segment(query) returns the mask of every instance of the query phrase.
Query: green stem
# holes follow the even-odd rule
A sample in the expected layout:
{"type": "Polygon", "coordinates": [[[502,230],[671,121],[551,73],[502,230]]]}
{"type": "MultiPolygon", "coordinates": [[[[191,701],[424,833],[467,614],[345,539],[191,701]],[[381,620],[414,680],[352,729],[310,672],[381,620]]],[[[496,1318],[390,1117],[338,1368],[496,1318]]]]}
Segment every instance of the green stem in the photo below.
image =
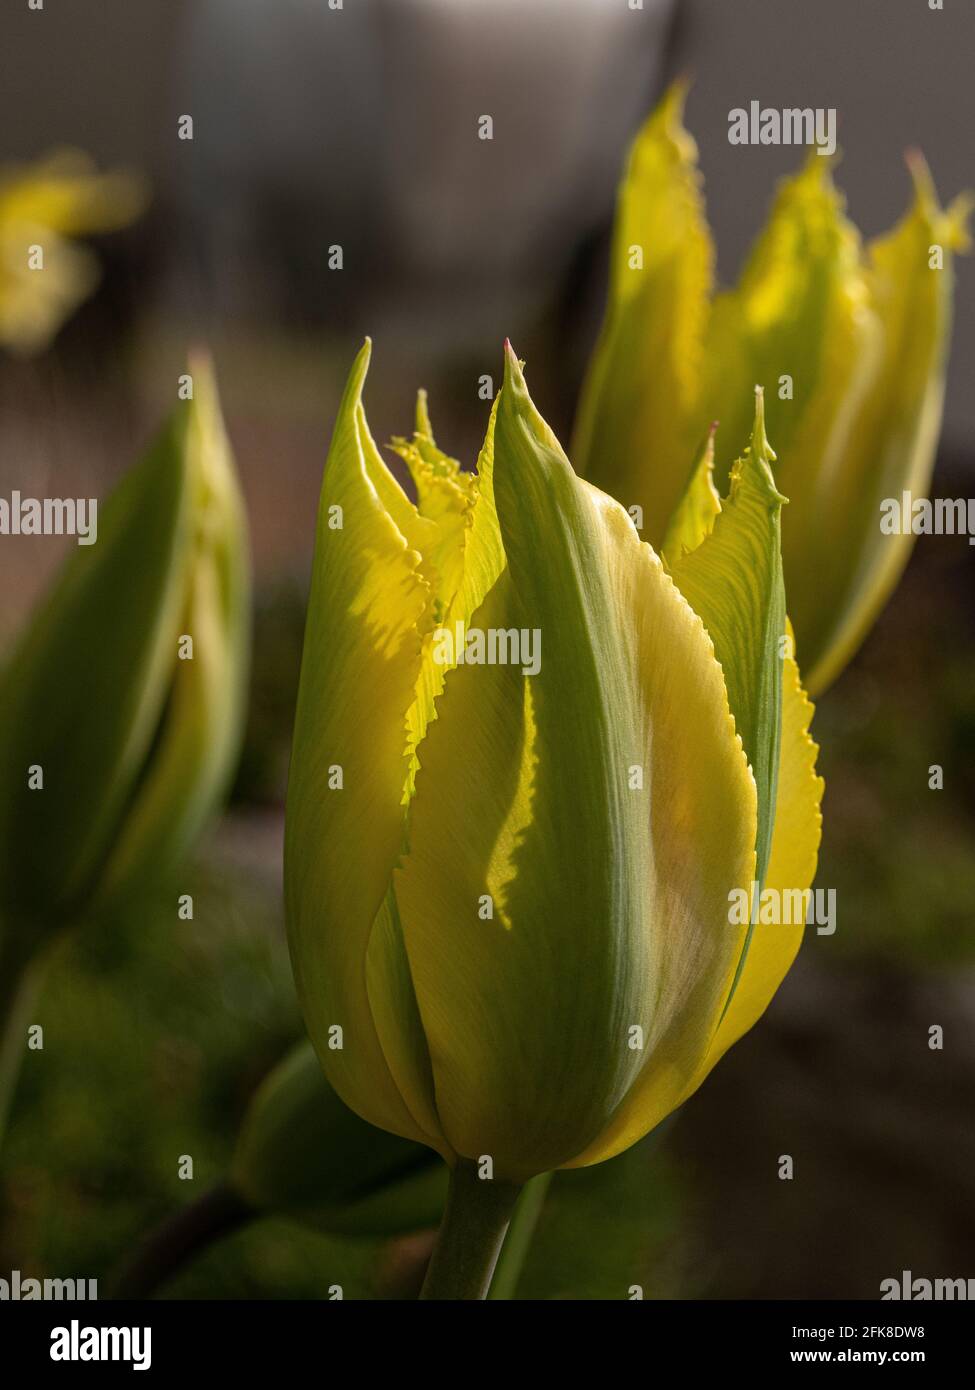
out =
{"type": "Polygon", "coordinates": [[[0,960],[0,1147],[3,1141],[7,1119],[26,1047],[26,1031],[39,989],[44,957],[39,955],[31,959],[23,959],[7,949],[0,960]]]}
{"type": "Polygon", "coordinates": [[[451,1173],[444,1213],[435,1248],[420,1296],[423,1300],[482,1300],[486,1297],[521,1185],[492,1179],[480,1179],[475,1164],[461,1159],[451,1173]]]}
{"type": "Polygon", "coordinates": [[[191,1260],[212,1243],[238,1229],[253,1219],[255,1213],[228,1182],[221,1182],[186,1207],[175,1213],[149,1233],[130,1258],[109,1278],[110,1296],[114,1299],[148,1299],[191,1260]]]}
{"type": "Polygon", "coordinates": [[[526,1185],[518,1199],[495,1271],[488,1296],[489,1300],[510,1300],[514,1298],[520,1276],[546,1197],[552,1176],[552,1173],[543,1173],[530,1180],[526,1185]]]}

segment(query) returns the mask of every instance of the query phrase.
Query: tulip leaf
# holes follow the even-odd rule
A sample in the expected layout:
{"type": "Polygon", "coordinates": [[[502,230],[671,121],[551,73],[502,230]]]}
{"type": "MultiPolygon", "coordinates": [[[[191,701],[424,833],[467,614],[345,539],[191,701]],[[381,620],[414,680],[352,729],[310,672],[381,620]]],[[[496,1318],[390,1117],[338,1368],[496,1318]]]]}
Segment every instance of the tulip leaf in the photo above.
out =
{"type": "Polygon", "coordinates": [[[661,542],[681,489],[684,469],[696,438],[692,415],[698,396],[705,349],[705,328],[713,276],[713,249],[703,207],[695,143],[681,122],[686,87],[674,84],[633,142],[619,192],[611,258],[609,304],[581,399],[571,452],[577,471],[620,501],[628,509],[639,504],[644,514],[643,534],[655,545],[661,542]]]}
{"type": "Polygon", "coordinates": [[[448,1171],[440,1159],[428,1148],[369,1125],[344,1105],[327,1081],[311,1046],[301,1043],[266,1078],[250,1104],[239,1135],[230,1173],[231,1185],[257,1212],[285,1215],[335,1234],[385,1237],[438,1224],[442,1211],[448,1171]]]}
{"type": "Polygon", "coordinates": [[[620,506],[578,479],[529,397],[519,365],[509,350],[495,427],[493,486],[507,566],[473,617],[479,631],[541,633],[537,674],[524,675],[521,662],[467,663],[451,670],[422,744],[406,854],[393,882],[445,1136],[460,1155],[492,1154],[496,1176],[520,1178],[571,1162],[592,1144],[617,1152],[668,1112],[706,1053],[736,970],[743,936],[726,924],[730,891],[752,881],[757,799],[728,707],[723,678],[704,628],[620,506]]]}

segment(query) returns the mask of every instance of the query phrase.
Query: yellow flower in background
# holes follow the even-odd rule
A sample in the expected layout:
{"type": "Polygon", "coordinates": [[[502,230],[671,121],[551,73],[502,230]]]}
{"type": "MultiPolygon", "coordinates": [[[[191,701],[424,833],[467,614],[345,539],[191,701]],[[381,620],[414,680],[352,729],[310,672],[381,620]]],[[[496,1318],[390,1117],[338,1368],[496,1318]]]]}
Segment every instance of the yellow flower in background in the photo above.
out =
{"type": "Polygon", "coordinates": [[[114,231],[131,223],[143,210],[147,196],[143,180],[125,173],[96,174],[94,163],[81,152],[65,149],[31,165],[0,167],[0,346],[16,354],[29,355],[46,347],[69,315],[91,294],[99,281],[98,261],[91,251],[75,244],[75,239],[88,234],[114,231]]]}
{"type": "Polygon", "coordinates": [[[413,444],[397,443],[417,478],[418,506],[401,491],[371,438],[361,397],[371,348],[358,356],[343,396],[324,474],[288,794],[284,857],[288,931],[301,1007],[326,1076],[345,1102],[373,1124],[436,1148],[458,1172],[489,1157],[494,1176],[516,1184],[540,1172],[606,1160],[650,1131],[697,1087],[721,1055],[764,1011],[799,947],[803,925],[734,925],[728,902],[755,887],[802,892],[813,882],[819,839],[821,790],[808,728],[811,715],[788,644],[779,548],[780,495],[773,484],[759,398],[750,446],[733,470],[729,496],[706,511],[689,501],[673,538],[672,572],[641,539],[621,505],[579,478],[531,400],[511,349],[474,480],[437,448],[422,399],[413,444]]]}
{"type": "Polygon", "coordinates": [[[576,424],[572,455],[578,470],[629,508],[641,508],[644,537],[659,546],[686,487],[691,455],[710,422],[717,419],[716,476],[723,483],[747,423],[751,386],[765,387],[770,432],[777,449],[776,483],[792,501],[783,520],[783,557],[790,612],[805,677],[814,694],[826,687],[851,658],[895,585],[911,551],[912,536],[881,533],[881,501],[907,491],[924,496],[929,486],[940,426],[952,295],[952,252],[967,248],[967,198],[942,212],[922,158],[910,157],[915,203],[892,233],[863,247],[832,180],[831,160],[813,153],[800,173],[785,181],[736,287],[713,296],[714,254],[704,210],[694,142],[681,123],[684,89],[675,85],[635,139],[619,191],[607,316],[591,361],[576,424]]]}

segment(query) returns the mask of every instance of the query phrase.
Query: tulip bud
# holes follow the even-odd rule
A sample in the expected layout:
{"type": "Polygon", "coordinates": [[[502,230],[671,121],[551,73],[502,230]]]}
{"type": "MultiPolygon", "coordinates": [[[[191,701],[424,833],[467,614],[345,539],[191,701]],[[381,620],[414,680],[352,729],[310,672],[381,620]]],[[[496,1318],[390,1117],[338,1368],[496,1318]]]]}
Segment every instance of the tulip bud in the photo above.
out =
{"type": "Polygon", "coordinates": [[[330,1233],[361,1236],[391,1236],[437,1225],[442,1213],[447,1175],[445,1167],[430,1149],[371,1127],[345,1106],[328,1084],[312,1048],[302,1043],[287,1055],[262,1084],[247,1110],[232,1163],[230,1181],[236,1192],[258,1213],[287,1216],[330,1233]]]}
{"type": "Polygon", "coordinates": [[[634,141],[619,192],[606,319],[591,361],[576,423],[573,457],[581,472],[629,507],[640,506],[646,540],[661,544],[684,490],[687,462],[708,421],[718,419],[715,476],[722,486],[748,423],[750,387],[761,383],[778,456],[776,482],[792,503],[783,520],[783,559],[790,610],[807,682],[814,694],[828,685],[856,651],[896,583],[911,551],[911,534],[883,535],[880,524],[882,501],[906,491],[923,496],[930,483],[941,417],[952,298],[952,252],[968,248],[966,198],[942,212],[921,156],[910,156],[915,203],[896,230],[864,248],[832,180],[831,161],[814,152],[801,172],[784,182],[736,288],[713,295],[713,250],[704,210],[694,142],[680,122],[685,89],[676,85],[634,141]]]}
{"type": "Polygon", "coordinates": [[[177,409],[140,464],[125,477],[101,510],[96,544],[77,548],[19,642],[0,679],[0,932],[28,954],[48,931],[107,906],[166,874],[188,850],[223,795],[237,753],[244,705],[248,639],[248,573],[245,518],[209,363],[202,357],[193,363],[194,398],[177,409]]]}
{"type": "MultiPolygon", "coordinates": [[[[623,507],[578,478],[532,401],[511,348],[472,490],[435,443],[424,410],[407,463],[426,470],[415,508],[393,481],[370,435],[361,396],[369,355],[368,342],[351,370],[325,468],[288,793],[285,863],[288,932],[300,1001],[321,1066],[343,1101],[374,1124],[437,1149],[459,1171],[516,1185],[536,1173],[607,1159],[647,1133],[691,1093],[722,1054],[762,1013],[797,951],[803,928],[730,925],[729,900],[758,882],[805,892],[815,871],[821,790],[808,725],[811,712],[787,646],[779,548],[780,495],[772,482],[759,398],[751,444],[733,470],[729,496],[708,509],[688,504],[686,526],[672,538],[672,573],[639,537],[623,507]]],[[[492,1222],[511,1199],[499,1189],[492,1222]]]]}

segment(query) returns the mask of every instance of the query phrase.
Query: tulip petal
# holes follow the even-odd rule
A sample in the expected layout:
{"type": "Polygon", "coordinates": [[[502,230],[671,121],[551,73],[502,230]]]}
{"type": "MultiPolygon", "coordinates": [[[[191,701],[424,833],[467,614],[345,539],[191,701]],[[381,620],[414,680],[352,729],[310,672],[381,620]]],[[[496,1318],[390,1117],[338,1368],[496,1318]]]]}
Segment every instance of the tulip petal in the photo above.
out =
{"type": "Polygon", "coordinates": [[[866,281],[871,311],[878,328],[877,343],[860,379],[821,448],[815,475],[797,459],[793,472],[806,483],[802,495],[785,481],[796,508],[806,508],[804,526],[784,527],[786,571],[809,577],[801,588],[788,588],[799,652],[809,689],[815,693],[828,686],[856,650],[903,571],[913,543],[913,535],[881,533],[881,503],[906,491],[917,497],[927,496],[941,422],[953,282],[952,251],[966,248],[968,204],[963,198],[946,211],[941,211],[926,167],[917,155],[911,164],[916,189],[913,207],[891,234],[870,245],[866,281]],[[944,268],[933,268],[929,261],[934,246],[942,247],[944,268]]]}
{"type": "Polygon", "coordinates": [[[417,490],[419,514],[436,525],[437,538],[424,552],[436,571],[436,596],[442,612],[450,604],[462,581],[466,540],[476,495],[476,478],[461,471],[460,464],[437,448],[429,426],[425,395],[417,408],[417,418],[426,425],[425,431],[418,428],[412,440],[398,437],[391,440],[391,447],[406,462],[417,490]]]}
{"type": "Polygon", "coordinates": [[[669,522],[661,554],[671,572],[685,553],[695,550],[712,531],[716,517],[721,512],[721,500],[713,481],[714,465],[714,444],[716,425],[712,424],[695,459],[687,486],[669,522]]]}
{"type": "Polygon", "coordinates": [[[685,86],[674,84],[633,143],[619,192],[612,253],[608,310],[583,391],[571,452],[578,472],[628,507],[641,506],[644,536],[659,545],[682,488],[685,467],[697,438],[689,417],[697,399],[713,273],[713,249],[703,209],[696,145],[681,123],[685,86]]]}
{"type": "Polygon", "coordinates": [[[775,458],[765,435],[762,391],[754,391],[755,413],[750,445],[732,471],[730,493],[705,540],[673,566],[674,581],[705,625],[724,673],[730,708],[756,783],[758,799],[758,829],[756,847],[756,879],[761,885],[768,862],[774,822],[781,722],[782,640],[785,634],[785,600],[782,576],[780,516],[784,499],[775,486],[770,465],[775,458]]]}
{"type": "Polygon", "coordinates": [[[837,397],[869,345],[871,325],[861,267],[859,234],[844,215],[844,201],[832,179],[830,161],[813,152],[800,172],[782,182],[768,220],[751,253],[738,286],[716,297],[708,327],[701,410],[721,421],[716,473],[719,487],[723,486],[739,442],[750,429],[750,391],[755,382],[765,387],[767,425],[781,461],[776,474],[777,483],[796,504],[783,525],[808,526],[792,481],[807,459],[811,471],[817,466],[818,422],[825,401],[831,416],[837,397]],[[800,462],[794,455],[794,445],[809,429],[814,423],[800,462]],[[791,378],[791,392],[779,384],[784,376],[791,378]]]}
{"type": "MultiPolygon", "coordinates": [[[[298,990],[309,1033],[330,1082],[347,1104],[372,1123],[408,1138],[436,1144],[440,1136],[427,1134],[399,1090],[388,1065],[371,1011],[369,980],[378,993],[384,980],[392,992],[403,984],[393,942],[378,934],[370,945],[404,836],[404,794],[410,763],[407,722],[421,668],[423,639],[433,621],[430,573],[415,543],[437,533],[434,525],[418,515],[386,468],[370,435],[361,398],[370,352],[368,340],[353,365],[338,415],[324,475],[293,746],[285,835],[285,874],[289,939],[298,990]]],[[[422,1057],[412,1071],[421,1075],[422,1057]]]]}
{"type": "MultiPolygon", "coordinates": [[[[818,749],[808,732],[814,708],[803,691],[795,659],[787,655],[783,663],[782,731],[776,818],[765,886],[778,892],[781,902],[810,888],[815,876],[822,824],[821,805],[824,783],[815,771],[818,749]]],[[[793,962],[803,939],[804,922],[758,923],[753,927],[748,952],[737,984],[700,1071],[686,1092],[685,1098],[695,1090],[722,1056],[764,1013],[793,962]]]]}
{"type": "Polygon", "coordinates": [[[564,1164],[605,1133],[656,1122],[644,1105],[634,1118],[631,1096],[651,1089],[666,1114],[705,1055],[734,973],[743,933],[727,926],[728,892],[750,881],[754,863],[755,788],[730,716],[723,679],[706,632],[620,506],[578,479],[531,402],[518,365],[509,352],[496,423],[494,489],[508,566],[474,616],[479,630],[539,629],[543,641],[538,674],[523,675],[522,663],[464,664],[451,671],[422,745],[406,858],[393,877],[412,975],[432,1063],[438,1112],[446,1137],[458,1154],[493,1156],[496,1175],[519,1178],[564,1164]],[[633,1043],[635,1028],[643,1029],[644,1051],[633,1043]]]}
{"type": "MultiPolygon", "coordinates": [[[[447,627],[467,621],[499,575],[504,562],[491,478],[496,400],[475,475],[461,475],[458,464],[436,449],[430,427],[425,392],[418,396],[416,445],[393,441],[413,472],[420,496],[420,509],[426,508],[437,529],[427,542],[436,572],[433,578],[435,621],[447,627]]],[[[416,750],[435,711],[436,701],[441,692],[449,664],[435,660],[436,627],[425,634],[415,699],[408,715],[410,771],[403,799],[407,804],[413,795],[418,759],[416,750]]]]}

